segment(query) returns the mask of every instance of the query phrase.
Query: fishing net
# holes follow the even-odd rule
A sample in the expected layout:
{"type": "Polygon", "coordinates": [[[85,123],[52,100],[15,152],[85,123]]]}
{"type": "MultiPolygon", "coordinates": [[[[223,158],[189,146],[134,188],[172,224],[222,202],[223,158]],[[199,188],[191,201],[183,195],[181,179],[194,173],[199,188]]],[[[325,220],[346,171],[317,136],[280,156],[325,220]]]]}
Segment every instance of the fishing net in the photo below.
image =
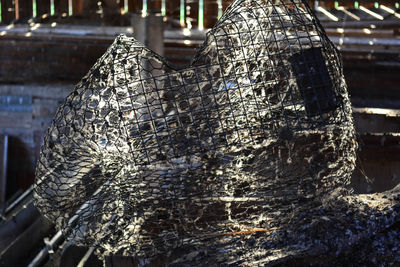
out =
{"type": "Polygon", "coordinates": [[[45,138],[36,172],[35,194],[37,207],[70,239],[78,244],[96,247],[99,253],[128,255],[144,258],[170,254],[177,248],[196,249],[195,259],[218,254],[227,262],[239,263],[266,246],[267,238],[279,239],[277,233],[286,227],[297,226],[293,222],[303,210],[310,210],[344,191],[354,167],[356,147],[350,105],[338,51],[328,39],[317,19],[304,0],[235,0],[208,34],[188,67],[178,69],[134,39],[121,35],[78,84],[58,110],[45,138]]]}

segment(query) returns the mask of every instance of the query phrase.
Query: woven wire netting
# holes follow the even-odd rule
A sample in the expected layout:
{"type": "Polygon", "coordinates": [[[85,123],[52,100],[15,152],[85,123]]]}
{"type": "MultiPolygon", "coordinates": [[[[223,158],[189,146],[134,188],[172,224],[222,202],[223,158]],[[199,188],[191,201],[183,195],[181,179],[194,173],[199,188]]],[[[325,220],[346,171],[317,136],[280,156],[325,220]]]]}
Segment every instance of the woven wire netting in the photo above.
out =
{"type": "Polygon", "coordinates": [[[224,243],[224,252],[237,246],[232,240],[255,234],[268,235],[272,229],[277,229],[295,215],[298,208],[316,205],[336,190],[347,185],[354,167],[356,146],[350,105],[338,51],[328,39],[317,19],[306,3],[299,0],[236,0],[207,34],[206,39],[188,67],[178,69],[134,39],[121,35],[79,83],[59,109],[45,138],[37,168],[35,188],[36,203],[40,210],[58,226],[69,239],[81,245],[93,246],[106,253],[148,257],[167,253],[182,246],[209,247],[224,243]]]}

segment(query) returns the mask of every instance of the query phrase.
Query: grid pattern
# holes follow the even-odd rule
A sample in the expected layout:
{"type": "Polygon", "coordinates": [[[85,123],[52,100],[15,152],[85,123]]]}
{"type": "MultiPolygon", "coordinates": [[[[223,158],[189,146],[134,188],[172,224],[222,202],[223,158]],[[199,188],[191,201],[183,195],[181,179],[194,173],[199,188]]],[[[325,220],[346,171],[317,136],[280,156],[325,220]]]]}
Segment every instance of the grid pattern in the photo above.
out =
{"type": "Polygon", "coordinates": [[[310,9],[304,1],[235,0],[210,32],[190,64],[181,70],[176,68],[132,38],[121,35],[81,81],[59,109],[45,138],[37,168],[35,189],[36,203],[40,210],[57,224],[73,242],[98,248],[98,252],[149,258],[158,255],[166,255],[176,248],[202,246],[232,258],[232,251],[239,251],[246,239],[237,237],[269,234],[270,230],[288,223],[298,209],[315,205],[333,192],[349,183],[350,174],[354,167],[356,147],[350,106],[339,55],[310,9]],[[223,250],[215,250],[218,245],[223,244],[223,250]]]}

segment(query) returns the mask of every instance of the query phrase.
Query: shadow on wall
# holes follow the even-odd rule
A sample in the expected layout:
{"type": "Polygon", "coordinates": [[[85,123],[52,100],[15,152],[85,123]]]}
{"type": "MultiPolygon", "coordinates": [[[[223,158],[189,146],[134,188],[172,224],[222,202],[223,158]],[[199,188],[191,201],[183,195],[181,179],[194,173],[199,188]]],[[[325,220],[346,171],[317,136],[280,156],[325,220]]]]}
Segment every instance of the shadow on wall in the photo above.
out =
{"type": "Polygon", "coordinates": [[[6,192],[6,200],[10,203],[23,192],[27,189],[33,184],[34,180],[34,167],[30,157],[29,152],[22,140],[17,137],[9,136],[8,139],[7,167],[6,192]]]}

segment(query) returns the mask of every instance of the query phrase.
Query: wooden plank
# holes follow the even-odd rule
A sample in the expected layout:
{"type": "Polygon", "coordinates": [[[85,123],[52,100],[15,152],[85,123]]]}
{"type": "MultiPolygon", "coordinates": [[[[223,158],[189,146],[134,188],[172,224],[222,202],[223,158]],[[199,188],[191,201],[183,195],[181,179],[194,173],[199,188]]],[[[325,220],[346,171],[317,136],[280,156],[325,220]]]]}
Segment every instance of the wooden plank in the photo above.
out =
{"type": "Polygon", "coordinates": [[[31,128],[32,124],[32,113],[30,112],[14,112],[0,111],[0,128],[31,128]]]}
{"type": "Polygon", "coordinates": [[[5,63],[0,65],[0,80],[7,82],[25,80],[46,79],[44,80],[64,79],[77,81],[83,77],[95,62],[106,50],[111,40],[103,43],[93,42],[86,43],[73,41],[69,42],[65,38],[63,42],[58,42],[56,38],[50,41],[42,41],[32,42],[28,37],[24,39],[8,39],[0,41],[0,60],[5,63]]]}
{"type": "MultiPolygon", "coordinates": [[[[72,81],[76,82],[82,78],[88,71],[93,64],[74,64],[66,65],[59,62],[35,62],[24,60],[13,60],[7,63],[8,68],[4,68],[0,69],[0,80],[4,82],[21,81],[36,81],[41,79],[41,82],[47,81],[53,81],[58,79],[62,79],[66,81],[72,81]],[[10,66],[9,64],[14,64],[14,66],[10,66]]],[[[79,57],[74,59],[79,60],[79,57]]],[[[0,62],[2,59],[0,56],[0,62]]]]}
{"type": "Polygon", "coordinates": [[[62,101],[74,88],[74,84],[64,84],[52,83],[48,83],[45,85],[26,85],[22,84],[20,85],[0,84],[0,91],[3,94],[12,94],[18,96],[30,96],[34,98],[40,98],[53,99],[58,101],[62,101]]]}
{"type": "Polygon", "coordinates": [[[0,95],[0,111],[17,112],[32,112],[32,98],[29,96],[23,96],[7,95],[4,94],[0,95]]]}
{"type": "Polygon", "coordinates": [[[22,58],[25,56],[36,56],[36,58],[31,60],[40,61],[53,61],[52,56],[63,58],[65,64],[69,63],[68,57],[77,56],[82,58],[82,51],[89,50],[96,51],[92,54],[98,55],[99,51],[101,53],[105,52],[105,46],[94,46],[87,44],[67,44],[69,43],[55,45],[54,43],[41,43],[19,42],[18,43],[12,42],[7,43],[5,42],[0,42],[0,55],[5,57],[8,56],[15,57],[17,56],[22,58]],[[7,50],[7,45],[13,43],[18,44],[18,48],[17,46],[10,47],[7,50]]]}
{"type": "Polygon", "coordinates": [[[33,100],[32,111],[33,117],[36,121],[39,118],[52,118],[54,115],[56,110],[59,105],[59,101],[54,99],[48,99],[36,98],[33,100]]]}

